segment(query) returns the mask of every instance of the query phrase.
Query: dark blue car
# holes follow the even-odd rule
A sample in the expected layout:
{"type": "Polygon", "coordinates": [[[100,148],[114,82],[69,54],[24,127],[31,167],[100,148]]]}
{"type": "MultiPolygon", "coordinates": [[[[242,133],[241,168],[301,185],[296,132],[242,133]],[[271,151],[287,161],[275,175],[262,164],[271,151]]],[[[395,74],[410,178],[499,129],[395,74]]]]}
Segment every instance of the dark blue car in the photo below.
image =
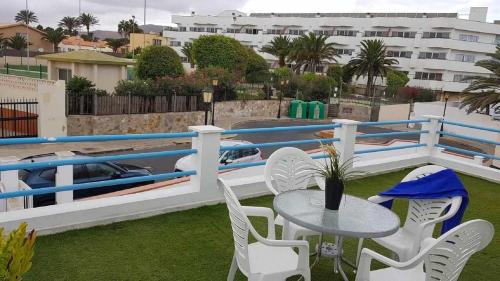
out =
{"type": "MultiPolygon", "coordinates": [[[[107,180],[118,179],[151,175],[151,171],[148,169],[132,165],[108,162],[101,163],[92,163],[73,166],[73,184],[103,181],[107,180]]],[[[29,170],[27,169],[19,171],[19,179],[22,180],[33,189],[55,186],[55,181],[56,167],[29,170]]],[[[120,190],[142,185],[153,183],[153,180],[135,183],[109,186],[96,188],[77,190],[73,191],[73,198],[76,199],[99,195],[120,190]]],[[[34,207],[50,205],[55,204],[55,193],[39,195],[33,196],[33,203],[34,207]]],[[[22,160],[25,162],[41,162],[55,160],[59,158],[54,154],[45,154],[29,157],[22,160]]],[[[73,159],[90,158],[93,156],[81,154],[76,154],[73,159]]]]}

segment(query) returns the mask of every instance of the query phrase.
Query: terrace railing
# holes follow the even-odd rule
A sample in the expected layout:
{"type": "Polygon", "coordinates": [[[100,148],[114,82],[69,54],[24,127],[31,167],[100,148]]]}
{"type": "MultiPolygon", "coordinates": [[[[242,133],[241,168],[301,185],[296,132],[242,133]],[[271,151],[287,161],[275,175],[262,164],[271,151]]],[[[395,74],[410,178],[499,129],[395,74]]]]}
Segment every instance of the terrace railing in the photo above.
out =
{"type": "MultiPolygon", "coordinates": [[[[368,154],[380,153],[373,159],[356,162],[350,167],[370,173],[380,173],[430,163],[434,163],[450,167],[462,172],[500,182],[500,171],[482,166],[484,158],[499,160],[498,156],[490,154],[474,152],[439,144],[440,136],[456,137],[495,145],[499,145],[498,141],[465,136],[440,130],[441,121],[448,126],[466,126],[470,128],[499,133],[498,129],[474,126],[455,122],[443,121],[441,117],[427,116],[423,119],[381,122],[360,122],[349,120],[334,120],[332,124],[301,126],[225,130],[212,126],[190,126],[190,132],[154,134],[109,135],[44,138],[0,139],[0,145],[82,142],[153,139],[192,138],[192,148],[167,151],[115,155],[86,158],[74,158],[70,152],[57,152],[58,159],[54,161],[26,162],[13,157],[0,159],[0,186],[4,188],[0,192],[0,211],[13,209],[8,205],[30,207],[30,197],[43,194],[56,193],[56,204],[73,202],[73,191],[85,189],[100,188],[108,186],[149,181],[159,181],[181,177],[190,177],[190,181],[181,187],[158,191],[155,196],[134,194],[136,201],[125,199],[110,200],[109,210],[86,214],[91,217],[75,217],[65,213],[72,204],[62,204],[59,211],[67,216],[67,224],[74,225],[76,220],[88,226],[89,220],[97,223],[107,220],[116,221],[116,217],[124,217],[123,210],[140,214],[156,213],[160,210],[173,210],[221,201],[222,197],[217,190],[216,180],[220,172],[235,171],[224,175],[237,175],[233,181],[237,184],[242,181],[242,177],[254,177],[258,182],[266,161],[226,164],[219,163],[219,151],[294,146],[309,144],[333,144],[341,155],[341,161],[357,156],[363,157],[368,154]],[[146,158],[177,156],[192,155],[193,169],[188,171],[164,173],[132,178],[125,178],[78,184],[73,184],[72,165],[146,158]],[[222,137],[229,134],[278,134],[282,132],[330,130],[334,129],[334,137],[249,144],[234,146],[220,146],[222,137]],[[19,169],[37,169],[45,167],[57,167],[56,182],[54,187],[30,189],[25,187],[21,189],[18,174],[19,169]],[[356,139],[397,137],[415,135],[420,137],[418,141],[408,144],[359,149],[355,148],[356,139]],[[356,133],[359,126],[379,126],[410,123],[421,125],[421,129],[413,131],[360,134],[356,133]],[[443,150],[477,156],[474,160],[451,158],[444,154],[443,150]],[[387,156],[379,152],[395,151],[405,151],[398,155],[387,156]],[[130,207],[115,207],[117,201],[130,207]],[[141,204],[138,198],[149,201],[141,204]]],[[[48,220],[32,220],[36,227],[58,228],[54,221],[48,220]]],[[[246,189],[241,191],[251,197],[266,191],[246,189]]],[[[15,217],[8,218],[0,219],[0,223],[13,223],[20,219],[15,217]]],[[[316,159],[326,158],[324,154],[318,152],[312,155],[316,159]]],[[[30,213],[32,217],[44,216],[44,213],[30,213]]],[[[90,201],[86,206],[90,208],[98,208],[90,201]]],[[[109,202],[100,200],[101,207],[109,202]]]]}

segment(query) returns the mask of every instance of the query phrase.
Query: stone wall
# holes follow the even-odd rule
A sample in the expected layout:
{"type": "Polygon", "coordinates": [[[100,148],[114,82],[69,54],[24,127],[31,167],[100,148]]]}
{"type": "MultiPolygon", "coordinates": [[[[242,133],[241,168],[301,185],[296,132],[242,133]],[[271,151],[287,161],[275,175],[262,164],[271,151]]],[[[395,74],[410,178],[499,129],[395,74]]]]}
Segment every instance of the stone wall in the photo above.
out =
{"type": "Polygon", "coordinates": [[[340,104],[339,112],[337,118],[346,119],[348,119],[360,121],[367,121],[370,119],[370,115],[371,111],[369,106],[352,104],[340,104]]]}
{"type": "MultiPolygon", "coordinates": [[[[180,132],[187,131],[188,126],[193,125],[200,125],[204,123],[204,112],[200,111],[196,112],[180,112],[162,113],[142,114],[97,116],[83,115],[72,115],[68,116],[68,135],[82,135],[115,134],[149,133],[172,132],[180,132]]],[[[216,105],[215,117],[216,121],[228,119],[234,119],[248,117],[276,117],[278,108],[279,101],[273,100],[251,100],[249,101],[237,101],[217,102],[216,105]]],[[[282,100],[281,115],[286,117],[288,114],[289,100],[282,100]]]]}
{"type": "MultiPolygon", "coordinates": [[[[255,117],[276,117],[278,112],[279,100],[249,100],[247,101],[235,101],[217,102],[215,106],[216,106],[215,115],[215,120],[222,120],[228,118],[255,117]]],[[[282,100],[281,109],[281,116],[288,116],[288,111],[290,103],[290,100],[282,100]]]]}
{"type": "Polygon", "coordinates": [[[89,135],[112,134],[156,133],[175,132],[182,132],[187,131],[187,127],[193,125],[199,125],[204,123],[204,112],[172,112],[170,113],[136,114],[126,115],[91,116],[85,115],[76,115],[68,116],[68,135],[89,135]]]}

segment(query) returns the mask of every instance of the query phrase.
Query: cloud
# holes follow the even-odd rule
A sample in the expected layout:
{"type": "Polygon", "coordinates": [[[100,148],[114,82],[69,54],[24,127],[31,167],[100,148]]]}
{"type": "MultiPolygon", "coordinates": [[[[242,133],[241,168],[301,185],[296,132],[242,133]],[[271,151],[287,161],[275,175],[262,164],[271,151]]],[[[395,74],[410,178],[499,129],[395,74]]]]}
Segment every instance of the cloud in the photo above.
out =
{"type": "MultiPolygon", "coordinates": [[[[248,13],[253,12],[457,12],[461,14],[467,14],[470,6],[489,6],[488,20],[500,19],[500,0],[421,0],[417,1],[397,0],[302,0],[161,0],[147,0],[147,23],[166,25],[170,23],[172,14],[189,14],[192,10],[199,14],[209,14],[214,15],[224,10],[231,9],[238,9],[248,13]]],[[[82,12],[90,12],[99,18],[101,24],[94,28],[101,29],[115,30],[119,21],[135,15],[137,20],[142,23],[144,19],[143,14],[144,0],[81,0],[82,12]]],[[[29,0],[29,8],[36,12],[41,24],[45,26],[55,26],[63,16],[78,16],[78,0],[29,0]]],[[[0,0],[0,23],[7,22],[12,22],[16,13],[25,7],[24,1],[18,0],[10,0],[9,5],[5,4],[8,0],[0,0]]]]}

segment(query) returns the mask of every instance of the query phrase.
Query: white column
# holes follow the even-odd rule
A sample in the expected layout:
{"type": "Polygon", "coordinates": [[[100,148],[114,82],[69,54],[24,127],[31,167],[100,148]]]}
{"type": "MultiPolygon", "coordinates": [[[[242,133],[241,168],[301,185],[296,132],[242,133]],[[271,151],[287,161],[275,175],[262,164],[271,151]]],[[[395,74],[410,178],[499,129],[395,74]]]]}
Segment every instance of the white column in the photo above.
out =
{"type": "Polygon", "coordinates": [[[423,118],[429,119],[429,122],[422,123],[422,130],[426,130],[430,132],[420,135],[420,144],[426,144],[426,147],[421,147],[420,151],[428,153],[430,157],[437,152],[435,145],[439,143],[439,133],[441,124],[440,121],[443,118],[440,116],[428,115],[424,115],[423,118]]]}
{"type": "Polygon", "coordinates": [[[357,130],[358,121],[351,120],[347,119],[334,119],[333,122],[342,125],[334,129],[334,138],[340,138],[340,141],[334,142],[334,146],[340,154],[341,163],[348,160],[353,158],[354,154],[356,134],[357,130]]]}
{"type": "MultiPolygon", "coordinates": [[[[57,171],[55,177],[56,182],[56,186],[64,186],[73,184],[73,165],[65,165],[63,166],[58,166],[57,171]]],[[[73,202],[73,190],[68,191],[56,192],[56,204],[60,204],[64,203],[73,202]]],[[[69,151],[62,151],[54,153],[58,156],[58,160],[62,160],[72,158],[75,154],[69,151]]]]}
{"type": "Polygon", "coordinates": [[[94,64],[93,67],[93,80],[95,81],[93,81],[97,88],[99,88],[100,85],[98,85],[99,74],[98,69],[98,64],[94,64]]]}
{"type": "Polygon", "coordinates": [[[480,156],[476,155],[475,157],[474,155],[473,162],[474,164],[478,165],[483,166],[484,157],[482,156],[480,156]]]}
{"type": "MultiPolygon", "coordinates": [[[[0,171],[0,182],[3,187],[5,192],[14,192],[19,190],[18,177],[18,170],[10,170],[6,171],[0,171]]],[[[0,211],[4,211],[16,209],[23,209],[24,207],[23,201],[23,197],[16,197],[14,198],[9,198],[5,200],[2,199],[0,204],[1,208],[0,211]]],[[[19,159],[14,156],[6,157],[0,158],[0,165],[17,164],[19,159]]]]}
{"type": "Polygon", "coordinates": [[[219,155],[221,135],[224,129],[210,125],[208,126],[189,126],[190,131],[198,132],[198,136],[192,138],[192,148],[197,150],[197,153],[192,155],[194,167],[196,171],[196,175],[191,176],[191,183],[203,193],[212,192],[214,197],[218,195],[217,188],[217,183],[219,160],[219,155]]]}

